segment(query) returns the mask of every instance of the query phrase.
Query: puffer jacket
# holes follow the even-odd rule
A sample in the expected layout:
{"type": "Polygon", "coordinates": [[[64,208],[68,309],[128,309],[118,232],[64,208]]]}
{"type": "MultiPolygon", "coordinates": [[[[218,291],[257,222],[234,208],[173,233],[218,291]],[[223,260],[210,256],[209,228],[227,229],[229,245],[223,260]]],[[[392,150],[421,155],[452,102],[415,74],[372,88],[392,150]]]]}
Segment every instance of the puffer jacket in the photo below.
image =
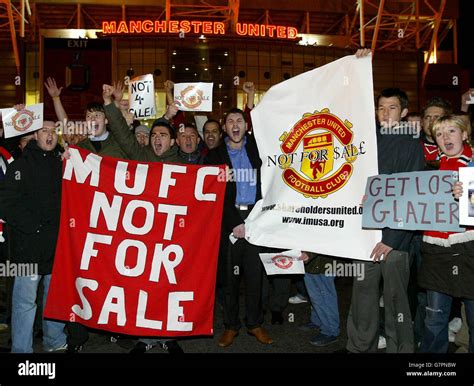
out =
{"type": "Polygon", "coordinates": [[[38,263],[38,274],[51,274],[59,228],[61,197],[61,185],[62,165],[59,146],[52,151],[45,151],[38,147],[36,141],[32,140],[27,145],[21,157],[9,165],[5,179],[4,188],[0,195],[0,203],[6,221],[11,229],[11,258],[13,263],[38,263]]]}

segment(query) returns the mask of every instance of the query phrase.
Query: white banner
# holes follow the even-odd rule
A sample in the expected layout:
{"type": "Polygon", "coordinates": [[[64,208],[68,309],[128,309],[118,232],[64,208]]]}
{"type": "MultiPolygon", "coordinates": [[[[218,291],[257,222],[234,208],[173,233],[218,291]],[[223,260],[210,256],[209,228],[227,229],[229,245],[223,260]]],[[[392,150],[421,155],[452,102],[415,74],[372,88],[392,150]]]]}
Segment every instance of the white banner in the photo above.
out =
{"type": "Polygon", "coordinates": [[[174,102],[178,105],[180,110],[185,111],[195,111],[212,112],[212,103],[213,83],[205,83],[199,82],[197,83],[176,83],[174,86],[174,102]]]}
{"type": "Polygon", "coordinates": [[[300,75],[272,87],[252,112],[252,121],[261,159],[263,163],[261,171],[263,199],[258,202],[246,221],[246,237],[252,243],[276,248],[295,249],[342,257],[370,260],[370,254],[377,242],[381,240],[380,230],[361,230],[362,211],[360,204],[365,191],[367,177],[378,174],[371,57],[357,58],[351,55],[300,75]]]}
{"type": "Polygon", "coordinates": [[[204,139],[204,135],[203,130],[204,125],[208,119],[209,118],[205,115],[195,115],[194,117],[196,125],[198,132],[202,139],[204,139]]]}
{"type": "Polygon", "coordinates": [[[38,130],[43,127],[43,103],[27,106],[23,110],[19,111],[13,108],[0,109],[4,130],[4,137],[9,138],[21,135],[38,130]]]}
{"type": "Polygon", "coordinates": [[[152,117],[156,115],[155,97],[154,90],[154,79],[152,74],[147,74],[133,78],[129,83],[129,101],[130,107],[129,112],[133,114],[135,119],[146,118],[152,117]]]}
{"type": "Polygon", "coordinates": [[[299,259],[301,255],[301,251],[290,250],[279,253],[274,254],[270,253],[261,253],[260,258],[262,262],[265,269],[267,275],[288,274],[305,274],[304,262],[299,259]]]}
{"type": "Polygon", "coordinates": [[[474,167],[460,167],[459,170],[459,181],[463,183],[463,195],[459,199],[459,223],[462,225],[474,226],[474,167]]]}

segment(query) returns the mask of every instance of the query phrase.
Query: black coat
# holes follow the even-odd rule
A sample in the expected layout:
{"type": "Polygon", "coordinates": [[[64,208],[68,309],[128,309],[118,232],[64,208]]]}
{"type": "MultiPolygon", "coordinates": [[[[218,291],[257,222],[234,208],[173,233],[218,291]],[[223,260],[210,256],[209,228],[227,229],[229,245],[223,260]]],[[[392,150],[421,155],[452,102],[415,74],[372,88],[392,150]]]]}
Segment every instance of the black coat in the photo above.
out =
{"type": "Polygon", "coordinates": [[[418,282],[420,287],[449,295],[453,297],[466,298],[474,301],[474,241],[469,241],[451,245],[451,247],[444,247],[424,242],[422,244],[422,254],[423,258],[418,276],[418,282]]]}
{"type": "Polygon", "coordinates": [[[11,261],[17,263],[38,263],[38,273],[42,275],[51,273],[59,229],[61,198],[61,188],[62,164],[59,149],[47,152],[39,148],[35,140],[31,140],[27,145],[21,157],[9,165],[5,180],[4,189],[1,193],[0,202],[7,223],[11,230],[11,261]]]}
{"type": "MultiPolygon", "coordinates": [[[[228,181],[226,185],[226,190],[224,202],[224,208],[222,222],[222,230],[224,234],[230,234],[237,225],[245,223],[235,206],[237,195],[237,187],[235,181],[228,181]]],[[[257,172],[257,187],[256,202],[261,198],[261,185],[260,168],[262,164],[254,136],[251,134],[246,134],[247,139],[245,147],[249,160],[252,166],[257,172]]],[[[210,151],[204,160],[204,164],[213,165],[226,164],[229,168],[233,168],[227,149],[226,141],[222,141],[218,147],[210,151]]]]}
{"type": "MultiPolygon", "coordinates": [[[[387,174],[420,171],[424,170],[425,163],[423,150],[420,142],[412,137],[404,135],[389,135],[380,133],[379,127],[377,127],[377,140],[378,162],[379,174],[387,174]]],[[[409,251],[410,243],[415,232],[409,231],[385,228],[382,231],[382,242],[396,250],[405,251],[409,251]]]]}

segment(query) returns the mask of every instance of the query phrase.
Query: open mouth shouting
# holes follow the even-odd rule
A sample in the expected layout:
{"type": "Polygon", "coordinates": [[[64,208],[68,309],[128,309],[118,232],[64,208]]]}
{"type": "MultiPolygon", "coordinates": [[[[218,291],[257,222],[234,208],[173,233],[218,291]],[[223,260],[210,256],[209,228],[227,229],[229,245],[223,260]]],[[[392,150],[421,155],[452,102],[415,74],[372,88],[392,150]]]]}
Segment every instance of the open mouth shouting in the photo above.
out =
{"type": "Polygon", "coordinates": [[[449,142],[448,143],[444,143],[444,146],[447,153],[451,153],[454,149],[454,147],[455,147],[453,143],[449,142]]]}
{"type": "Polygon", "coordinates": [[[155,153],[159,155],[161,155],[161,154],[163,150],[163,146],[161,142],[162,141],[154,141],[153,144],[153,148],[155,153]]]}

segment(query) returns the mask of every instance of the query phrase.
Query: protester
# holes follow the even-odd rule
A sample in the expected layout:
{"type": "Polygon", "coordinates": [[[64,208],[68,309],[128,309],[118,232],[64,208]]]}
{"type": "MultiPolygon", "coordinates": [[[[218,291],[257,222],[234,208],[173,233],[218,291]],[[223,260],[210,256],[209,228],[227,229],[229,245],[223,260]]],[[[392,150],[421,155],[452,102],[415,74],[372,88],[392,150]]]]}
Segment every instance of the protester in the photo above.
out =
{"type": "MultiPolygon", "coordinates": [[[[66,142],[69,141],[81,148],[97,154],[126,159],[128,158],[126,153],[117,142],[115,138],[107,129],[107,121],[103,105],[99,103],[92,102],[88,104],[85,110],[85,118],[86,126],[89,136],[85,137],[82,132],[75,131],[74,126],[72,134],[68,128],[65,137],[66,142]]],[[[88,329],[82,325],[71,320],[67,325],[68,333],[68,342],[67,353],[77,353],[82,351],[84,345],[89,338],[88,329]]],[[[69,127],[67,114],[62,105],[60,98],[62,87],[58,88],[54,78],[48,78],[45,86],[53,100],[55,111],[58,119],[65,128],[69,127]]]]}
{"type": "MultiPolygon", "coordinates": [[[[348,321],[348,340],[347,347],[348,351],[357,353],[370,352],[376,352],[379,338],[379,305],[381,280],[383,279],[383,295],[385,310],[385,330],[387,345],[386,351],[390,353],[414,353],[414,344],[411,313],[407,296],[407,288],[409,277],[409,257],[408,252],[413,232],[402,230],[395,230],[384,228],[382,232],[382,240],[375,245],[370,256],[373,262],[362,262],[365,274],[363,280],[354,280],[351,306],[348,321]]],[[[422,149],[418,141],[403,135],[381,135],[381,130],[377,130],[377,145],[379,174],[388,174],[423,170],[424,164],[422,149]]],[[[377,99],[376,108],[378,120],[382,127],[390,127],[391,124],[398,123],[408,113],[408,99],[404,91],[397,89],[392,88],[383,90],[377,99]]],[[[358,51],[357,56],[367,55],[367,51],[358,51]]]]}
{"type": "Polygon", "coordinates": [[[54,78],[48,77],[44,85],[53,101],[54,108],[58,121],[60,125],[63,142],[69,145],[76,145],[87,137],[87,124],[81,121],[81,125],[68,124],[68,116],[61,102],[61,94],[63,87],[58,87],[54,78]]]}
{"type": "MultiPolygon", "coordinates": [[[[130,131],[131,115],[128,111],[128,101],[123,100],[123,87],[120,82],[103,86],[104,107],[101,103],[89,104],[86,110],[86,119],[92,131],[87,139],[64,133],[65,141],[98,154],[147,162],[201,164],[206,153],[205,165],[226,164],[231,171],[244,170],[255,176],[255,180],[231,179],[227,182],[222,227],[218,283],[223,289],[224,332],[217,342],[220,347],[228,347],[233,343],[242,325],[239,315],[240,280],[245,280],[245,324],[249,334],[265,345],[273,344],[273,340],[263,328],[262,286],[263,268],[258,255],[262,249],[246,241],[245,221],[256,202],[261,198],[260,175],[261,160],[250,125],[250,112],[254,105],[256,91],[253,82],[244,82],[243,89],[246,94],[245,110],[233,109],[225,116],[224,125],[225,137],[218,120],[209,119],[204,125],[202,142],[194,125],[184,123],[184,114],[174,103],[172,95],[173,82],[166,81],[167,110],[163,117],[154,121],[151,130],[143,124],[130,131]],[[170,123],[178,125],[176,131],[170,123]]],[[[383,297],[385,305],[385,331],[387,335],[387,352],[415,352],[411,328],[411,314],[406,300],[408,249],[413,232],[386,229],[382,230],[382,240],[374,246],[371,255],[373,262],[361,262],[364,266],[364,279],[354,281],[352,300],[348,323],[348,350],[352,352],[372,352],[376,350],[379,331],[378,304],[382,279],[383,297]]],[[[301,328],[316,332],[309,342],[318,348],[337,342],[340,332],[338,307],[333,275],[329,277],[321,272],[322,257],[311,253],[312,260],[306,266],[305,282],[309,292],[305,296],[298,294],[289,301],[294,304],[311,302],[311,320],[301,328]]],[[[377,137],[379,172],[385,174],[421,170],[422,151],[417,139],[383,134],[378,126],[377,137]]],[[[417,123],[419,116],[408,116],[408,99],[403,91],[396,89],[385,89],[377,99],[377,118],[379,125],[385,128],[393,128],[405,119],[417,123]]],[[[460,155],[446,156],[452,145],[446,146],[447,152],[441,154],[431,135],[435,118],[449,111],[431,100],[423,110],[423,147],[436,147],[436,156],[441,162],[456,163],[460,155]]],[[[284,289],[282,299],[273,299],[272,324],[283,324],[283,310],[289,299],[289,278],[271,278],[271,282],[274,292],[278,292],[277,283],[284,289]]],[[[175,339],[141,339],[131,352],[144,353],[159,344],[170,353],[183,353],[175,339]]],[[[68,352],[79,352],[87,340],[87,329],[80,324],[69,323],[68,352]]],[[[53,100],[58,119],[66,123],[67,117],[60,100],[61,92],[53,78],[48,78],[44,84],[53,100]]],[[[26,161],[32,158],[33,151],[47,153],[39,144],[42,133],[34,134],[35,140],[25,146],[26,161]]],[[[29,346],[20,340],[16,328],[13,351],[29,352],[29,346]]],[[[65,349],[66,340],[49,344],[44,337],[46,350],[65,349]]],[[[437,351],[428,347],[439,344],[425,337],[423,351],[437,351]]],[[[433,308],[440,295],[434,286],[431,302],[433,308]]],[[[15,294],[17,303],[23,289],[19,278],[15,294]]],[[[59,155],[52,148],[45,159],[53,159],[59,155]]],[[[466,311],[472,326],[472,306],[466,305],[466,311]]],[[[358,51],[357,57],[368,54],[368,50],[358,51]]],[[[472,294],[461,293],[469,303],[472,294]]],[[[54,141],[48,137],[45,143],[51,145],[54,141]]],[[[42,273],[46,285],[48,273],[42,273]]],[[[45,120],[45,124],[49,129],[52,123],[45,120]]],[[[47,201],[44,206],[54,205],[47,201]]],[[[50,194],[56,198],[57,191],[50,194]]],[[[28,289],[30,297],[34,290],[28,289]]],[[[435,151],[429,151],[430,158],[435,151]]]]}
{"type": "Polygon", "coordinates": [[[104,108],[110,125],[109,126],[121,149],[125,153],[127,158],[141,161],[158,162],[184,163],[178,154],[178,149],[175,143],[176,134],[174,128],[164,119],[158,119],[154,121],[151,128],[150,141],[148,146],[143,147],[136,141],[132,132],[130,131],[126,122],[119,110],[113,102],[113,94],[114,90],[113,86],[107,85],[103,85],[104,108]]]}
{"type": "MultiPolygon", "coordinates": [[[[448,349],[448,328],[451,306],[453,298],[462,298],[468,322],[470,339],[469,352],[474,353],[474,290],[472,285],[474,268],[474,230],[468,228],[465,232],[460,233],[452,232],[428,231],[424,232],[422,248],[423,258],[418,278],[420,286],[427,289],[427,301],[425,325],[425,331],[420,348],[420,352],[446,353],[448,349]]],[[[450,170],[457,171],[461,167],[465,167],[470,163],[472,156],[472,150],[467,143],[468,137],[468,131],[465,122],[457,116],[447,115],[437,119],[432,126],[432,135],[441,151],[440,162],[440,170],[450,170]]]]}
{"type": "MultiPolygon", "coordinates": [[[[124,152],[132,159],[158,162],[177,163],[185,163],[179,155],[175,142],[175,134],[174,130],[165,119],[159,119],[154,122],[151,129],[150,143],[146,146],[141,146],[138,142],[133,139],[133,135],[128,128],[126,120],[113,102],[114,87],[109,85],[103,85],[103,97],[105,110],[110,121],[110,127],[117,139],[124,152]]],[[[171,354],[181,354],[184,352],[175,339],[140,339],[130,353],[144,353],[148,351],[158,344],[165,350],[171,354]]]]}
{"type": "Polygon", "coordinates": [[[306,324],[306,330],[319,330],[310,340],[311,344],[318,347],[323,347],[337,342],[340,331],[340,324],[337,293],[334,282],[336,276],[325,273],[325,268],[327,264],[331,265],[334,260],[332,257],[313,253],[306,253],[308,258],[305,262],[305,271],[304,280],[311,304],[311,314],[309,323],[306,324]]]}
{"type": "Polygon", "coordinates": [[[209,151],[216,148],[220,145],[222,138],[222,131],[220,123],[214,119],[208,119],[204,124],[203,129],[204,141],[209,151]]]}
{"type": "Polygon", "coordinates": [[[422,118],[420,113],[418,112],[409,112],[406,116],[406,120],[410,126],[410,134],[415,138],[419,137],[421,135],[422,125],[422,118]]]}
{"type": "Polygon", "coordinates": [[[431,133],[432,131],[432,126],[435,120],[441,116],[452,113],[452,108],[449,102],[440,97],[434,97],[427,101],[427,102],[423,109],[422,116],[422,125],[423,131],[421,139],[426,163],[425,170],[434,170],[438,169],[438,159],[439,161],[438,147],[431,133]]]}
{"type": "Polygon", "coordinates": [[[177,135],[176,141],[179,149],[178,152],[179,157],[181,158],[183,163],[199,164],[203,164],[203,158],[200,151],[198,147],[201,140],[197,129],[193,124],[188,123],[184,125],[184,127],[179,129],[177,135]]]}
{"type": "Polygon", "coordinates": [[[205,160],[205,164],[225,164],[232,170],[246,169],[249,173],[235,173],[242,175],[256,175],[256,185],[245,179],[228,180],[227,185],[224,207],[221,242],[225,247],[226,253],[221,256],[220,268],[223,272],[224,306],[224,322],[225,330],[218,342],[219,347],[226,347],[232,344],[241,326],[239,315],[239,302],[240,280],[242,276],[245,281],[245,312],[246,316],[245,323],[249,334],[253,335],[261,344],[273,344],[272,340],[261,326],[263,321],[261,293],[263,268],[259,256],[259,247],[251,244],[245,240],[245,226],[244,222],[257,200],[261,198],[260,181],[260,171],[261,161],[254,137],[246,133],[248,128],[243,111],[234,107],[227,113],[224,125],[227,136],[220,146],[211,150],[205,160]],[[235,275],[235,267],[239,267],[239,273],[235,275]]]}
{"type": "MultiPolygon", "coordinates": [[[[14,159],[10,153],[2,146],[0,144],[0,191],[4,190],[3,189],[5,176],[8,165],[12,163],[14,159]]],[[[7,258],[7,244],[5,239],[6,235],[4,223],[1,205],[0,208],[0,263],[4,263],[7,258]]],[[[4,312],[0,313],[0,331],[6,330],[8,327],[9,311],[8,309],[4,312]]],[[[0,277],[1,283],[2,285],[0,289],[2,297],[6,298],[8,290],[3,291],[3,284],[5,284],[5,287],[10,286],[9,280],[6,278],[0,277]]]]}
{"type": "Polygon", "coordinates": [[[149,145],[150,133],[150,129],[145,125],[140,125],[135,128],[135,136],[140,146],[144,147],[149,145]]]}
{"type": "MultiPolygon", "coordinates": [[[[5,179],[5,185],[0,204],[11,231],[12,263],[28,263],[32,269],[29,276],[17,276],[14,280],[12,314],[12,353],[33,353],[33,327],[36,311],[36,300],[39,283],[43,281],[44,304],[46,304],[59,228],[61,184],[61,157],[55,123],[51,121],[44,121],[42,128],[35,132],[35,138],[26,145],[23,155],[9,166],[5,179]],[[36,267],[37,273],[33,272],[36,267]]],[[[43,346],[46,351],[66,350],[66,337],[63,323],[43,319],[43,346]]],[[[23,106],[17,106],[19,111],[23,106]]]]}

